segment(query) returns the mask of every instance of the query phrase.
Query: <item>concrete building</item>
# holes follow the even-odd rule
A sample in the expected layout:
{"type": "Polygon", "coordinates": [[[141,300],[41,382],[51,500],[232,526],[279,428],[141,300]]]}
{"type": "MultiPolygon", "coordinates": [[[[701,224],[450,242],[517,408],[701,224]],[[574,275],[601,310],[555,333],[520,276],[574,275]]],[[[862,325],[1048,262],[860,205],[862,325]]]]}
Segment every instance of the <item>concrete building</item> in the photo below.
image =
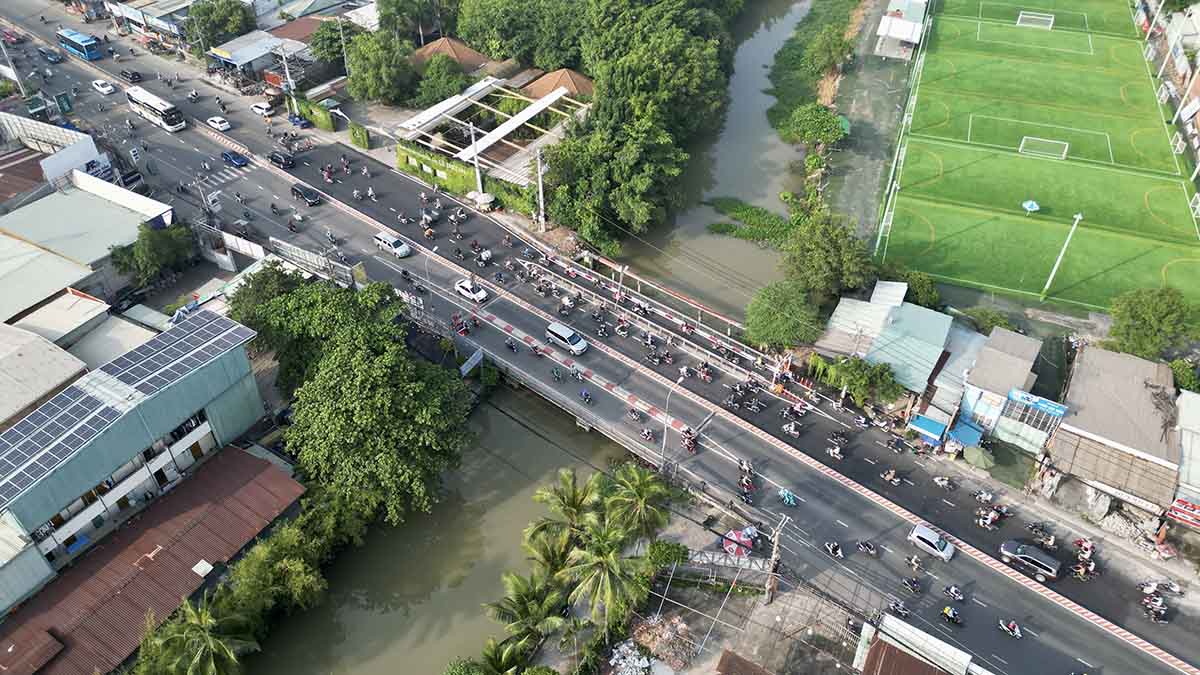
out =
{"type": "Polygon", "coordinates": [[[1171,506],[1175,499],[1180,470],[1181,453],[1176,419],[1173,371],[1165,364],[1089,346],[1078,351],[1068,384],[1064,402],[1068,410],[1049,441],[1049,456],[1054,467],[1109,495],[1152,513],[1159,513],[1171,506]]]}
{"type": "Polygon", "coordinates": [[[1200,394],[1194,392],[1182,390],[1178,398],[1176,404],[1178,414],[1176,427],[1179,434],[1181,454],[1179,482],[1174,501],[1168,513],[1171,518],[1194,529],[1200,529],[1200,394]]]}
{"type": "Polygon", "coordinates": [[[33,333],[14,326],[0,323],[0,433],[86,372],[86,365],[81,360],[58,348],[51,342],[33,333]]]}
{"type": "Polygon", "coordinates": [[[914,52],[921,41],[928,7],[926,0],[890,0],[876,32],[877,38],[874,54],[887,58],[911,59],[914,52]]]}
{"type": "Polygon", "coordinates": [[[0,233],[0,322],[7,322],[55,296],[68,287],[102,286],[100,281],[90,268],[55,253],[14,237],[0,233]]]}
{"type": "MultiPolygon", "coordinates": [[[[210,312],[198,311],[171,328],[62,388],[0,434],[0,612],[6,612],[38,591],[61,569],[143,507],[176,487],[199,461],[243,434],[264,412],[244,346],[254,331],[210,312]]],[[[27,392],[23,398],[30,399],[39,392],[27,392]]]]}

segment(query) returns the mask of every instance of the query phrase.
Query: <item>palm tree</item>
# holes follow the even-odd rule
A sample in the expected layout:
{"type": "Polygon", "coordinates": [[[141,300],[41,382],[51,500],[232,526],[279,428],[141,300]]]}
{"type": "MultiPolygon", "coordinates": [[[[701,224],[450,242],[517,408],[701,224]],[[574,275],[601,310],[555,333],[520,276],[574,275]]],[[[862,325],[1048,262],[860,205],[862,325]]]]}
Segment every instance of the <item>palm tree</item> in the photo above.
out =
{"type": "Polygon", "coordinates": [[[607,501],[607,518],[618,523],[640,537],[648,537],[668,522],[668,515],[666,505],[670,497],[670,492],[666,485],[651,471],[637,464],[627,463],[618,469],[614,483],[614,491],[607,501]]]}
{"type": "Polygon", "coordinates": [[[503,623],[506,631],[517,641],[535,645],[545,637],[562,626],[564,619],[559,613],[564,605],[564,595],[548,578],[536,573],[528,577],[506,572],[501,576],[506,595],[501,600],[484,604],[485,611],[493,620],[503,623]]]}
{"type": "Polygon", "coordinates": [[[562,626],[562,630],[558,644],[558,648],[560,652],[564,652],[568,647],[572,649],[572,668],[578,668],[578,644],[579,638],[589,625],[591,625],[589,621],[572,615],[562,626]]]}
{"type": "Polygon", "coordinates": [[[541,532],[558,532],[565,529],[573,539],[577,538],[586,522],[591,518],[600,502],[602,495],[602,474],[596,473],[580,484],[574,470],[565,468],[559,471],[557,484],[540,488],[533,496],[534,501],[546,506],[557,518],[541,518],[530,526],[525,533],[527,538],[531,538],[541,532]]]}
{"type": "Polygon", "coordinates": [[[527,644],[507,639],[498,643],[494,638],[489,638],[485,644],[478,664],[480,668],[481,675],[517,675],[523,664],[527,644]]]}
{"type": "Polygon", "coordinates": [[[258,650],[259,644],[242,632],[238,626],[245,625],[240,616],[232,614],[218,616],[209,606],[209,597],[206,591],[195,606],[184,597],[177,617],[163,625],[155,644],[163,656],[163,661],[168,672],[189,675],[228,675],[240,672],[238,655],[258,650]]]}
{"type": "Polygon", "coordinates": [[[577,548],[571,553],[568,566],[559,573],[559,579],[576,583],[568,598],[574,604],[585,598],[589,601],[592,621],[598,625],[609,626],[608,617],[610,611],[619,607],[629,607],[640,601],[646,589],[644,580],[640,580],[637,575],[641,567],[641,560],[622,558],[619,546],[614,546],[610,543],[592,548],[577,548]]]}
{"type": "Polygon", "coordinates": [[[566,565],[568,557],[573,547],[569,531],[563,527],[557,533],[550,531],[543,531],[525,539],[523,546],[528,554],[527,558],[533,565],[534,571],[549,577],[553,577],[566,565]]]}

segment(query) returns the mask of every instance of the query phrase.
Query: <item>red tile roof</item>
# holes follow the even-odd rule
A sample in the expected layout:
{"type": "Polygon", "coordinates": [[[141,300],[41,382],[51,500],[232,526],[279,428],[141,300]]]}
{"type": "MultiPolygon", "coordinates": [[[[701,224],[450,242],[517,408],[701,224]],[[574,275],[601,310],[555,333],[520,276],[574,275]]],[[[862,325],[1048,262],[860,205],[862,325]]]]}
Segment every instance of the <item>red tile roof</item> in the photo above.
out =
{"type": "Polygon", "coordinates": [[[569,96],[577,96],[590,97],[593,93],[593,81],[582,74],[569,69],[564,68],[546,74],[526,86],[523,90],[530,98],[541,98],[551,93],[561,86],[566,88],[569,96]]]}
{"type": "Polygon", "coordinates": [[[946,675],[944,671],[901,650],[892,644],[877,638],[872,644],[863,667],[863,675],[946,675]]]}
{"type": "Polygon", "coordinates": [[[424,64],[435,55],[442,54],[449,57],[460,65],[465,73],[470,74],[488,62],[488,57],[473,49],[458,39],[449,37],[444,37],[427,44],[414,51],[410,59],[418,71],[423,71],[424,64]]]}
{"type": "Polygon", "coordinates": [[[307,44],[310,42],[311,37],[316,31],[322,23],[321,19],[314,17],[299,17],[277,27],[269,30],[268,32],[281,39],[290,39],[307,44]]]}
{"type": "Polygon", "coordinates": [[[213,564],[228,561],[304,493],[304,488],[271,463],[229,447],[200,466],[195,474],[108,536],[0,624],[0,666],[7,675],[84,675],[111,671],[135,651],[141,639],[147,611],[153,611],[156,622],[163,622],[204,580],[191,569],[201,559],[213,564]]]}
{"type": "Polygon", "coordinates": [[[0,201],[4,201],[38,187],[46,181],[39,162],[48,156],[40,152],[26,148],[20,148],[10,152],[0,153],[0,174],[3,178],[0,182],[0,201]]]}

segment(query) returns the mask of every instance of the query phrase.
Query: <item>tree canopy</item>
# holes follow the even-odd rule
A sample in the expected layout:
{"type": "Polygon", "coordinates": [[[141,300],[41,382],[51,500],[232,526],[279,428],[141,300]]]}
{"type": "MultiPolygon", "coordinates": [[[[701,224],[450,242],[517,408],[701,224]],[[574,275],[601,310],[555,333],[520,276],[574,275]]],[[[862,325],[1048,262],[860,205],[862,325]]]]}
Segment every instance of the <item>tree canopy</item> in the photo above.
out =
{"type": "Polygon", "coordinates": [[[162,228],[154,228],[144,223],[139,228],[138,238],[133,244],[113,247],[110,252],[113,265],[120,273],[131,276],[136,285],[143,286],[156,280],[165,272],[173,270],[178,271],[185,268],[195,255],[195,246],[193,233],[185,224],[178,223],[162,228]]]}
{"type": "Polygon", "coordinates": [[[1195,364],[1183,358],[1170,361],[1169,364],[1174,376],[1175,386],[1180,389],[1200,393],[1200,375],[1195,364]]]}
{"type": "Polygon", "coordinates": [[[874,279],[875,269],[874,264],[866,248],[843,218],[835,216],[824,210],[813,213],[793,213],[794,226],[784,246],[785,256],[783,266],[786,277],[807,289],[813,302],[821,306],[839,295],[844,290],[862,288],[874,279]]]}
{"type": "Polygon", "coordinates": [[[470,84],[470,79],[464,74],[460,65],[450,57],[444,54],[435,54],[425,65],[425,69],[417,87],[417,92],[411,101],[411,105],[423,108],[460,93],[470,84]]]}
{"type": "Polygon", "coordinates": [[[807,287],[793,280],[782,280],[768,285],[758,292],[746,309],[746,335],[748,340],[757,345],[766,345],[776,350],[814,342],[822,333],[822,325],[817,307],[810,302],[807,287]]]}
{"type": "Polygon", "coordinates": [[[1113,321],[1107,346],[1119,351],[1154,360],[1161,358],[1167,349],[1181,345],[1190,339],[1200,338],[1200,307],[1190,301],[1177,289],[1170,287],[1139,289],[1127,292],[1114,299],[1111,310],[1113,321]]]}
{"type": "Polygon", "coordinates": [[[309,46],[314,56],[326,63],[342,64],[344,56],[343,45],[348,53],[350,44],[355,37],[363,32],[358,25],[348,21],[322,21],[309,40],[309,46]]]}
{"type": "Polygon", "coordinates": [[[189,40],[194,44],[194,49],[201,52],[217,46],[251,31],[256,27],[255,17],[250,6],[238,0],[196,0],[188,9],[186,29],[189,40]]]}
{"type": "Polygon", "coordinates": [[[814,75],[822,75],[843,63],[852,52],[853,47],[845,37],[843,28],[837,25],[827,25],[806,45],[804,55],[804,64],[814,75]]]}
{"type": "Polygon", "coordinates": [[[990,335],[994,328],[999,327],[1014,331],[1015,327],[1011,322],[1006,315],[999,311],[988,307],[974,307],[964,311],[964,314],[974,322],[978,331],[984,335],[990,335]]]}
{"type": "Polygon", "coordinates": [[[811,103],[798,107],[793,111],[781,132],[784,138],[790,141],[810,146],[818,144],[825,145],[832,145],[844,138],[845,134],[843,126],[835,113],[827,107],[819,103],[811,103]]]}
{"type": "Polygon", "coordinates": [[[264,311],[270,301],[287,294],[304,284],[303,277],[285,269],[276,261],[271,261],[261,267],[242,284],[228,300],[230,318],[260,332],[270,329],[264,317],[260,316],[260,312],[264,311]]]}
{"type": "Polygon", "coordinates": [[[412,49],[408,42],[398,39],[381,30],[376,32],[359,34],[349,43],[347,51],[348,62],[346,66],[348,71],[347,88],[351,96],[361,100],[377,101],[389,104],[400,104],[411,94],[416,75],[409,61],[412,49]]]}

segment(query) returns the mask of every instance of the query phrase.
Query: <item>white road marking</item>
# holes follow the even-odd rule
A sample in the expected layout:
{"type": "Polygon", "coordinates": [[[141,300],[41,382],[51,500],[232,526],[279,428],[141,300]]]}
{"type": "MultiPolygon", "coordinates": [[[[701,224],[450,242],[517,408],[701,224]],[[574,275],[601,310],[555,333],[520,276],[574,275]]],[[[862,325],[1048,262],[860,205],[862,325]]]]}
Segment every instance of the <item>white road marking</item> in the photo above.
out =
{"type": "Polygon", "coordinates": [[[936,580],[940,580],[941,579],[937,576],[931,573],[927,573],[927,576],[936,580]]]}
{"type": "Polygon", "coordinates": [[[948,630],[942,626],[938,625],[937,628],[948,635],[952,635],[952,633],[948,630]]]}
{"type": "Polygon", "coordinates": [[[274,199],[280,200],[281,198],[276,195],[273,194],[272,197],[274,199]]]}
{"type": "Polygon", "coordinates": [[[848,525],[843,522],[840,520],[836,520],[837,523],[843,527],[848,529],[848,525]]]}
{"type": "Polygon", "coordinates": [[[998,661],[1008,666],[1008,662],[1002,658],[997,655],[993,653],[991,656],[998,661]]]}
{"type": "Polygon", "coordinates": [[[914,483],[910,480],[904,477],[903,482],[911,486],[915,486],[915,483],[914,483]]]}
{"type": "Polygon", "coordinates": [[[893,551],[889,548],[885,546],[881,545],[878,547],[889,553],[893,553],[893,551]]]}
{"type": "Polygon", "coordinates": [[[986,607],[988,606],[984,603],[976,599],[972,598],[972,602],[982,607],[986,607]]]}
{"type": "Polygon", "coordinates": [[[877,462],[876,461],[869,458],[864,457],[863,460],[873,465],[877,464],[877,462]]]}
{"type": "Polygon", "coordinates": [[[806,504],[806,500],[802,497],[798,495],[795,495],[796,499],[797,499],[801,502],[805,502],[806,504]]]}
{"type": "Polygon", "coordinates": [[[1088,668],[1096,668],[1093,665],[1077,657],[1076,660],[1088,668]]]}
{"type": "Polygon", "coordinates": [[[266,189],[261,185],[256,186],[262,191],[266,189]]]}
{"type": "Polygon", "coordinates": [[[389,210],[394,213],[397,212],[395,208],[391,207],[389,207],[389,210]]]}
{"type": "Polygon", "coordinates": [[[1022,630],[1025,632],[1036,637],[1039,635],[1034,631],[1027,628],[1022,630]]]}
{"type": "Polygon", "coordinates": [[[955,507],[955,504],[945,499],[942,499],[941,501],[951,507],[955,507]]]}
{"type": "Polygon", "coordinates": [[[311,163],[307,161],[303,161],[305,162],[301,162],[306,166],[311,166],[311,163]]]}

